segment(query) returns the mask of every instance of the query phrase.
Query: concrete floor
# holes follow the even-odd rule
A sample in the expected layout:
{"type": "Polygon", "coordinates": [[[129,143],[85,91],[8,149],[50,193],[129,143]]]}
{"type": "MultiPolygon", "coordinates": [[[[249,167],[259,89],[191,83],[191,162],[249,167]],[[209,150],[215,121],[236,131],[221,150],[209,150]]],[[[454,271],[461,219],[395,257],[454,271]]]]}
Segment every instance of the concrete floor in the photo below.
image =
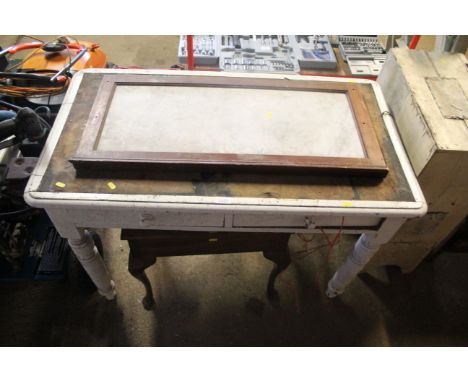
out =
{"type": "MultiPolygon", "coordinates": [[[[302,248],[302,243],[294,236],[290,242],[293,263],[277,282],[279,301],[270,304],[265,295],[266,280],[272,265],[259,253],[160,259],[148,272],[155,292],[156,306],[152,311],[145,311],[140,304],[144,288],[127,273],[128,244],[119,240],[120,230],[100,231],[105,247],[105,260],[118,288],[118,298],[110,303],[97,294],[80,291],[74,272],[66,282],[28,282],[0,284],[0,345],[7,346],[153,346],[264,345],[305,346],[371,346],[428,345],[441,346],[468,345],[468,279],[464,276],[468,265],[468,254],[443,253],[431,262],[425,262],[413,273],[404,275],[395,269],[381,269],[362,275],[351,284],[345,294],[333,301],[324,296],[326,283],[353,244],[355,237],[344,237],[331,254],[321,251],[304,258],[294,254],[302,248]]],[[[177,36],[153,37],[86,36],[86,40],[99,41],[113,63],[154,67],[167,67],[177,62],[176,52],[177,36]]],[[[319,244],[325,240],[320,234],[313,239],[319,244]]],[[[0,37],[0,45],[4,43],[5,39],[0,37]]]]}
{"type": "MultiPolygon", "coordinates": [[[[150,68],[166,68],[178,63],[177,56],[178,36],[121,36],[117,35],[109,36],[79,35],[73,37],[85,41],[89,41],[99,43],[102,49],[107,55],[110,62],[123,66],[130,66],[135,65],[150,68]]],[[[12,36],[0,36],[0,46],[5,47],[15,44],[34,40],[24,36],[12,36]]],[[[36,35],[35,37],[39,38],[44,41],[50,41],[57,37],[52,35],[36,35]]],[[[22,57],[22,53],[17,53],[14,58],[22,57]]]]}
{"type": "MultiPolygon", "coordinates": [[[[118,288],[118,298],[110,303],[95,293],[87,293],[80,290],[73,275],[65,282],[28,282],[0,284],[0,345],[13,346],[251,346],[468,346],[468,279],[465,275],[468,264],[468,254],[443,253],[431,262],[424,263],[413,273],[405,275],[394,269],[383,269],[358,277],[340,298],[330,300],[323,294],[327,281],[352,245],[355,237],[345,237],[330,255],[325,250],[303,258],[293,254],[293,263],[277,282],[279,301],[270,304],[265,295],[266,280],[272,265],[259,253],[160,259],[149,271],[157,306],[151,311],[145,311],[141,305],[143,287],[127,273],[128,244],[119,240],[120,230],[107,230],[101,233],[105,247],[105,259],[118,288]]],[[[293,253],[301,248],[301,242],[294,236],[289,244],[293,253]]],[[[324,242],[322,236],[316,236],[317,244],[324,242]]]]}

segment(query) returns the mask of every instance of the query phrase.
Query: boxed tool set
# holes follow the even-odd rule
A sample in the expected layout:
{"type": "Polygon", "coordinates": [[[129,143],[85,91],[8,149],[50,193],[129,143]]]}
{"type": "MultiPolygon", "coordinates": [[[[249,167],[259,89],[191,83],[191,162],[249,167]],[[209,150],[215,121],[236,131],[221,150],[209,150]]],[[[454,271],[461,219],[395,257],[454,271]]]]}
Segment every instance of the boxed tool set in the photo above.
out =
{"type": "MultiPolygon", "coordinates": [[[[218,66],[219,61],[220,35],[195,35],[193,38],[193,42],[194,56],[196,64],[202,66],[218,66]]],[[[186,35],[180,36],[178,54],[179,63],[187,63],[187,44],[186,35]]]]}
{"type": "Polygon", "coordinates": [[[350,70],[353,75],[365,75],[378,76],[385,62],[387,57],[385,48],[378,40],[377,36],[366,36],[338,35],[339,49],[344,61],[348,64],[350,70]]]}
{"type": "Polygon", "coordinates": [[[228,71],[253,72],[295,73],[300,69],[297,62],[294,58],[292,45],[289,36],[281,35],[223,35],[221,38],[220,61],[220,69],[228,71]]]}
{"type": "Polygon", "coordinates": [[[328,37],[324,35],[296,35],[294,36],[290,36],[293,40],[294,52],[299,64],[302,69],[335,69],[337,65],[337,61],[328,37]]]}
{"type": "MultiPolygon", "coordinates": [[[[302,69],[335,69],[337,62],[333,49],[327,36],[319,35],[303,35],[299,36],[289,35],[224,35],[218,36],[210,35],[206,36],[196,35],[193,40],[195,65],[200,66],[215,66],[225,71],[248,72],[262,72],[295,74],[302,69]]],[[[186,36],[181,36],[179,44],[179,63],[187,63],[187,49],[186,36]]]]}

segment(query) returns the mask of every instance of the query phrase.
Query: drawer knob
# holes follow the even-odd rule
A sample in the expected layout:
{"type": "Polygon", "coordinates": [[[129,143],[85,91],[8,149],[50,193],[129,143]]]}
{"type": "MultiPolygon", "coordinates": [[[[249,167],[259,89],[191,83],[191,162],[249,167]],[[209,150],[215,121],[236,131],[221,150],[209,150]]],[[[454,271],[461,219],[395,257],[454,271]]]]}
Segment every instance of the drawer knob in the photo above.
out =
{"type": "Polygon", "coordinates": [[[305,228],[309,229],[314,228],[315,228],[315,223],[308,217],[306,217],[304,222],[305,226],[305,228]]]}

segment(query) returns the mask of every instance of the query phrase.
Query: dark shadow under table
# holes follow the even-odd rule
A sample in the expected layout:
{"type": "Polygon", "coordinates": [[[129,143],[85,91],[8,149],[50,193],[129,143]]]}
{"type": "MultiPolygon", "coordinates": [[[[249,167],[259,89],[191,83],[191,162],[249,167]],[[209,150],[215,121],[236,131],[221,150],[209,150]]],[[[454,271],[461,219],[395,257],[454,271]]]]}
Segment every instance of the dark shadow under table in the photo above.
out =
{"type": "Polygon", "coordinates": [[[154,303],[154,299],[150,282],[145,273],[146,269],[156,263],[157,257],[181,256],[211,254],[223,254],[261,251],[266,258],[275,264],[269,276],[267,286],[267,296],[271,298],[276,296],[274,285],[276,277],[288,267],[291,261],[288,249],[289,233],[241,232],[204,232],[157,230],[144,230],[122,229],[121,240],[128,240],[130,249],[128,267],[130,274],[143,283],[146,293],[142,301],[145,309],[151,309],[154,303]]]}

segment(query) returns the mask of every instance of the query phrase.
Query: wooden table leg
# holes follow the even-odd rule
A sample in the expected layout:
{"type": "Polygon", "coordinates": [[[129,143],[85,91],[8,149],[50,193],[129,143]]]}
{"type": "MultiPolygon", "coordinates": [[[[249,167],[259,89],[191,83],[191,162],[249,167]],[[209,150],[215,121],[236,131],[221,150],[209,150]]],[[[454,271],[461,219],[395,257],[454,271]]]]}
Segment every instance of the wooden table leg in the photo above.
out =
{"type": "Polygon", "coordinates": [[[129,273],[143,284],[145,288],[145,295],[142,301],[143,306],[146,310],[150,310],[154,304],[154,298],[152,290],[151,284],[145,272],[145,269],[152,265],[156,263],[157,258],[156,254],[154,255],[142,254],[137,250],[130,248],[128,266],[129,273]]]}
{"type": "Polygon", "coordinates": [[[275,264],[269,276],[267,287],[267,294],[268,298],[272,298],[277,296],[277,292],[274,287],[275,281],[278,275],[282,272],[287,269],[291,262],[289,252],[286,247],[286,250],[270,251],[263,251],[264,257],[271,261],[275,264]]]}

